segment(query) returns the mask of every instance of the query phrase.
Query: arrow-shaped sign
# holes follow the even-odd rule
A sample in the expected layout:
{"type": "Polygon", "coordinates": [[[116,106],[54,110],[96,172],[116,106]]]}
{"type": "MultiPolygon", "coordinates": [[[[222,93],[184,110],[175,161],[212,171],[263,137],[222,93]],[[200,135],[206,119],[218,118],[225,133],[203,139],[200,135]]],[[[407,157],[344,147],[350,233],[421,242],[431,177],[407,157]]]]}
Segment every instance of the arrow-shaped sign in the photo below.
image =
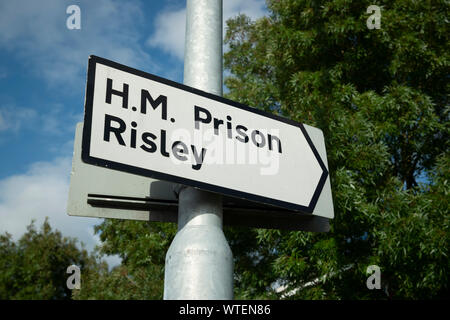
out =
{"type": "Polygon", "coordinates": [[[239,103],[97,57],[91,56],[89,61],[82,149],[82,158],[84,162],[130,173],[183,184],[215,192],[312,214],[328,176],[326,167],[310,138],[303,124],[249,107],[239,103]]]}

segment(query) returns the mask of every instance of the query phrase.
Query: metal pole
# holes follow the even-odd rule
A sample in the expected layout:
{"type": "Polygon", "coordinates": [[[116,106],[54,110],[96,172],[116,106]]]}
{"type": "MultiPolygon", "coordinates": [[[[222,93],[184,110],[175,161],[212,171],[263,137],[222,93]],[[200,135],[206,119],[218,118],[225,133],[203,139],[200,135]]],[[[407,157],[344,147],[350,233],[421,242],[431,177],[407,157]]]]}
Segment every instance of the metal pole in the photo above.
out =
{"type": "MultiPolygon", "coordinates": [[[[215,194],[189,187],[178,185],[175,191],[179,197],[178,224],[178,231],[166,255],[165,267],[164,300],[181,299],[195,300],[200,299],[218,299],[222,300],[233,299],[233,259],[231,250],[222,231],[222,195],[215,194]]],[[[184,83],[190,86],[222,96],[222,0],[187,0],[184,78],[184,83]]]]}

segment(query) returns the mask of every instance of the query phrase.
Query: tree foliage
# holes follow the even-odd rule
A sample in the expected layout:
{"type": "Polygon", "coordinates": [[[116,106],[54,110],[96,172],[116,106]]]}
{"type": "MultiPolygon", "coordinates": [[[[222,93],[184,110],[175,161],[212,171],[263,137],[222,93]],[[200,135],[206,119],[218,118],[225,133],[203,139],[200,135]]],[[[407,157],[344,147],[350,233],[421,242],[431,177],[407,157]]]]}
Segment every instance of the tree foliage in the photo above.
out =
{"type": "Polygon", "coordinates": [[[152,299],[163,299],[163,287],[165,254],[168,249],[176,231],[175,224],[156,223],[122,220],[106,219],[100,225],[96,226],[96,230],[99,234],[103,244],[99,249],[99,253],[103,255],[119,255],[122,260],[121,265],[117,266],[110,271],[106,267],[101,270],[88,274],[80,291],[75,292],[74,299],[133,299],[137,300],[152,299]]]}
{"type": "MultiPolygon", "coordinates": [[[[448,297],[449,235],[448,190],[449,147],[448,80],[449,76],[448,5],[445,1],[324,1],[275,0],[267,2],[270,14],[254,22],[242,15],[228,21],[226,41],[230,49],[225,55],[225,65],[232,73],[225,81],[231,99],[308,124],[321,128],[325,136],[335,212],[330,233],[324,234],[270,230],[254,230],[245,237],[259,240],[253,248],[259,260],[252,268],[266,270],[265,276],[252,280],[253,273],[241,275],[236,283],[237,292],[248,298],[258,295],[269,296],[274,293],[269,285],[275,279],[285,285],[284,297],[317,299],[418,298],[448,297]],[[366,267],[375,263],[381,268],[384,291],[369,291],[366,287],[366,267]],[[381,29],[368,30],[366,7],[374,3],[381,7],[381,29]],[[304,285],[314,279],[320,279],[313,285],[304,285]]],[[[231,243],[242,238],[242,232],[231,231],[227,234],[231,243]]]]}
{"type": "Polygon", "coordinates": [[[82,270],[88,272],[98,269],[94,257],[88,255],[87,251],[76,246],[77,240],[71,238],[63,237],[59,231],[52,229],[47,218],[38,232],[35,227],[33,221],[27,228],[27,232],[16,242],[12,241],[11,235],[7,234],[0,235],[0,299],[36,299],[41,300],[46,299],[71,299],[71,290],[67,288],[66,282],[70,274],[65,273],[70,265],[76,265],[82,270]]]}

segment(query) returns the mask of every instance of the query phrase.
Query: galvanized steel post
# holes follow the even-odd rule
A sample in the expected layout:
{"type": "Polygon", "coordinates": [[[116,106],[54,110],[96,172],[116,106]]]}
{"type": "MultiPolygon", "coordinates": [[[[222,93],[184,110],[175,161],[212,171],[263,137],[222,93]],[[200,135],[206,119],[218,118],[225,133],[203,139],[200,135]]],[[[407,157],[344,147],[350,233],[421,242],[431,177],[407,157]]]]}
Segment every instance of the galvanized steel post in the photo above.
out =
{"type": "MultiPolygon", "coordinates": [[[[166,255],[165,268],[164,299],[168,300],[183,299],[193,300],[200,299],[233,299],[233,259],[231,250],[223,233],[222,226],[223,215],[221,195],[215,194],[189,187],[179,185],[176,189],[179,197],[178,222],[178,231],[166,255]]],[[[222,95],[222,0],[187,0],[184,75],[184,84],[218,95],[222,95]]]]}

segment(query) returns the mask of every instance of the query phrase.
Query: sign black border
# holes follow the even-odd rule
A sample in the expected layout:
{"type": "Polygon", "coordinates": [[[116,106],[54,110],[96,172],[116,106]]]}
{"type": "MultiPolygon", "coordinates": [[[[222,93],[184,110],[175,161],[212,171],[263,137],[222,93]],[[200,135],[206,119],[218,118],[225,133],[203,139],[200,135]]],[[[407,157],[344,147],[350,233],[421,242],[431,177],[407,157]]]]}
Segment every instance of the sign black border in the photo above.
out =
{"type": "Polygon", "coordinates": [[[253,108],[225,98],[154,75],[93,55],[89,55],[86,92],[85,97],[85,109],[82,142],[82,159],[85,163],[139,175],[186,185],[202,189],[213,192],[254,201],[305,213],[312,214],[326,181],[328,175],[328,171],[325,165],[310,138],[303,124],[257,109],[253,108]],[[237,108],[273,119],[300,128],[319,164],[323,171],[321,177],[308,207],[284,201],[278,200],[215,185],[184,178],[163,173],[90,156],[90,143],[92,120],[92,114],[96,66],[97,63],[145,78],[217,101],[228,105],[237,108]]]}

